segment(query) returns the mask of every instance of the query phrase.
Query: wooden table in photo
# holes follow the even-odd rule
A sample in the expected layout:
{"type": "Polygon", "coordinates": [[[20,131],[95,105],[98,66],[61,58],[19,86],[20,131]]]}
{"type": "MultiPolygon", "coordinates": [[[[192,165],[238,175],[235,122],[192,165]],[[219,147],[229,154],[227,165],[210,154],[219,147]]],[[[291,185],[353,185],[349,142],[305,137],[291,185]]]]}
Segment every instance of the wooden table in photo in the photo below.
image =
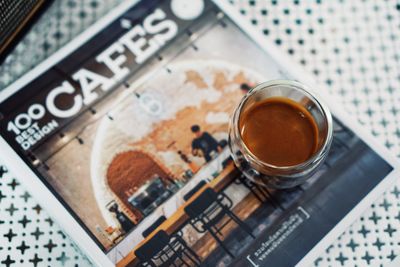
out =
{"type": "Polygon", "coordinates": [[[176,210],[174,214],[168,218],[148,236],[135,246],[132,251],[130,251],[128,255],[118,262],[116,266],[119,267],[130,266],[134,266],[139,262],[134,253],[134,251],[144,244],[153,237],[158,230],[164,230],[169,234],[173,234],[184,226],[189,219],[189,216],[185,213],[184,208],[190,203],[197,198],[198,195],[202,193],[205,189],[209,187],[213,189],[217,192],[224,190],[228,185],[232,183],[237,176],[239,171],[235,167],[233,163],[230,163],[219,175],[210,182],[203,187],[190,198],[181,206],[176,210]]]}

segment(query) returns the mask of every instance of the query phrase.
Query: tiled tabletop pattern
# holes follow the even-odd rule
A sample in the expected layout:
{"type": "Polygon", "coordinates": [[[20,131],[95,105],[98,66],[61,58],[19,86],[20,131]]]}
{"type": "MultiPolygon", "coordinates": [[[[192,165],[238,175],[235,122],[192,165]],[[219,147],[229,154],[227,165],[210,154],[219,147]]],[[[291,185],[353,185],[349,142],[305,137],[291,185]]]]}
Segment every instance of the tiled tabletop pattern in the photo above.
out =
{"type": "MultiPolygon", "coordinates": [[[[239,12],[281,49],[288,54],[314,76],[318,83],[328,85],[330,93],[339,97],[347,112],[355,116],[387,147],[396,155],[400,157],[400,2],[392,0],[354,0],[350,1],[318,0],[284,0],[280,1],[268,0],[259,1],[243,0],[228,1],[237,8],[239,12]]],[[[29,195],[29,190],[20,185],[17,178],[8,172],[3,165],[0,169],[0,266],[89,266],[88,262],[65,236],[62,231],[29,195]]],[[[372,206],[315,261],[314,266],[381,266],[400,254],[400,182],[378,199],[372,206]]],[[[56,0],[53,5],[14,52],[0,68],[0,89],[4,87],[51,54],[121,1],[103,0],[84,1],[80,0],[56,0]]]]}

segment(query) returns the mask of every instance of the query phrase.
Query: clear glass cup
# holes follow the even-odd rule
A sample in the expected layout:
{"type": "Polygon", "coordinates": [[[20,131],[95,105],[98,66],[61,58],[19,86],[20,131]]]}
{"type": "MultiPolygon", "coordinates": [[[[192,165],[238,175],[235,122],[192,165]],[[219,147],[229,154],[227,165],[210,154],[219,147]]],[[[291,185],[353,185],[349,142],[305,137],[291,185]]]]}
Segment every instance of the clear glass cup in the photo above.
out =
{"type": "Polygon", "coordinates": [[[302,183],[312,176],[322,164],[328,154],[330,146],[332,142],[333,134],[332,116],[326,105],[322,103],[318,96],[308,90],[306,86],[296,81],[286,80],[273,80],[258,85],[249,91],[241,101],[235,110],[230,122],[229,133],[229,143],[231,154],[235,164],[244,175],[249,179],[258,184],[272,188],[281,189],[294,187],[302,183]],[[242,113],[258,102],[273,97],[283,97],[288,98],[298,103],[307,109],[313,117],[318,128],[318,136],[316,152],[307,160],[299,164],[291,166],[277,166],[264,162],[256,157],[246,146],[241,136],[240,131],[239,120],[242,113]]]}

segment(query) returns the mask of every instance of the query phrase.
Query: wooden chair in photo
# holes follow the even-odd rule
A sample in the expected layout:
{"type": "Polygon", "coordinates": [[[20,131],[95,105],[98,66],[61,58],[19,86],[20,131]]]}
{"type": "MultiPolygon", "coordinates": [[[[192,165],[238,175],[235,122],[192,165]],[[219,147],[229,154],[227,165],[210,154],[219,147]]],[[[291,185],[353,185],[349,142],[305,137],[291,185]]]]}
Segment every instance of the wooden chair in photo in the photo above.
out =
{"type": "Polygon", "coordinates": [[[184,211],[190,218],[190,223],[198,233],[202,233],[209,232],[211,235],[226,252],[229,255],[234,258],[233,254],[224,243],[220,236],[223,236],[221,230],[231,221],[235,222],[239,227],[252,237],[255,238],[249,226],[242,221],[231,211],[233,204],[231,199],[224,193],[217,193],[211,188],[207,188],[193,200],[185,206],[184,211]],[[223,218],[228,219],[224,222],[223,218]]]}
{"type": "Polygon", "coordinates": [[[165,221],[166,221],[166,217],[163,215],[162,215],[152,224],[145,230],[142,233],[142,235],[145,239],[148,236],[155,230],[165,221]]]}
{"type": "Polygon", "coordinates": [[[207,184],[208,183],[204,180],[201,180],[200,182],[184,195],[183,198],[185,201],[189,200],[192,196],[207,184]]]}
{"type": "Polygon", "coordinates": [[[153,267],[186,266],[200,266],[201,262],[199,257],[187,244],[182,238],[181,236],[177,235],[170,236],[163,230],[158,230],[148,241],[141,246],[134,252],[136,256],[140,261],[141,266],[146,267],[148,266],[153,267]]]}

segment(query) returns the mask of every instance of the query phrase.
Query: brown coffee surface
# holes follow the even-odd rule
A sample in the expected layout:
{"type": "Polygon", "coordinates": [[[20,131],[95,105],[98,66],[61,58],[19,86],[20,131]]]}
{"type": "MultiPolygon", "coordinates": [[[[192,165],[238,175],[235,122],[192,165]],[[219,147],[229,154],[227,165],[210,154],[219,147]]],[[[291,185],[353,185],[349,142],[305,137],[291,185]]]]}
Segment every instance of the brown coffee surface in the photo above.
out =
{"type": "Polygon", "coordinates": [[[250,107],[241,114],[239,122],[240,132],[243,140],[248,149],[260,160],[266,163],[281,167],[284,166],[291,166],[299,164],[309,159],[317,151],[318,131],[316,123],[308,110],[296,102],[290,99],[282,97],[272,97],[257,103],[250,107]]]}

